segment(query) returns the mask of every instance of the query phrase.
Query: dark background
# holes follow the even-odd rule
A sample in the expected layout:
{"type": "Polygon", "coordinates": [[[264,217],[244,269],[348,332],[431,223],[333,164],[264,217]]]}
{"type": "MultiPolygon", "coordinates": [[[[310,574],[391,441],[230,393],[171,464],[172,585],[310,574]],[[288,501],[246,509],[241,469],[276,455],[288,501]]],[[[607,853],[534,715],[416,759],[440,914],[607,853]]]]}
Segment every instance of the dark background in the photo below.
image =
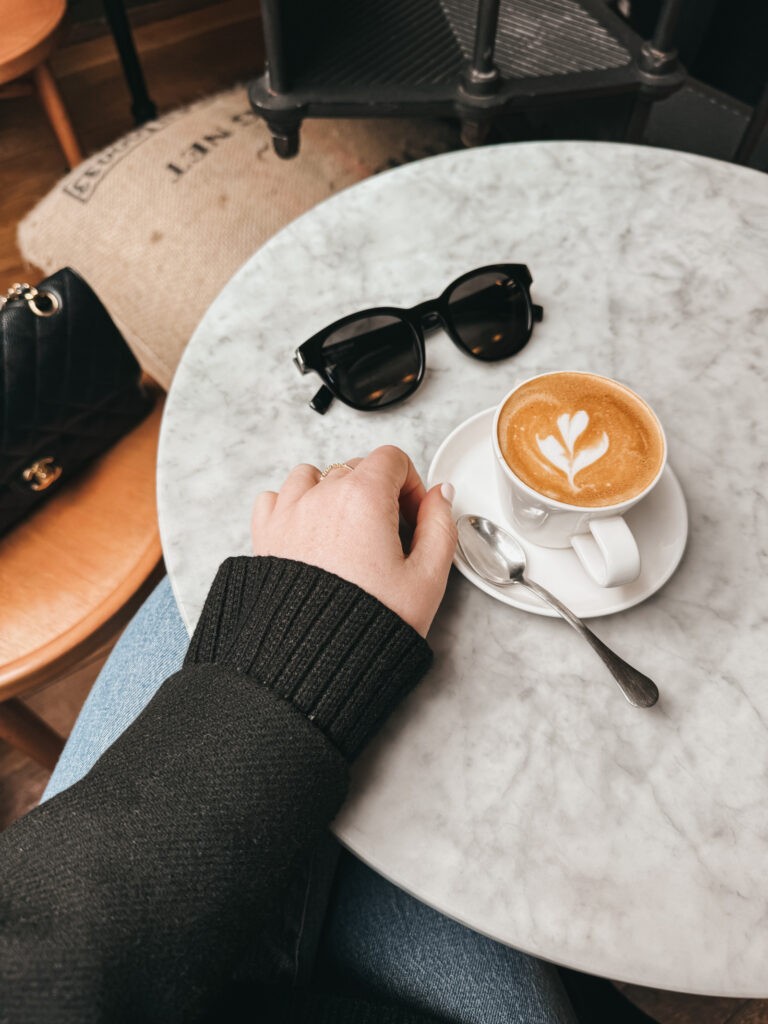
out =
{"type": "MultiPolygon", "coordinates": [[[[693,76],[747,104],[755,105],[768,76],[768,0],[686,0],[679,29],[679,50],[683,62],[693,76]]],[[[126,9],[133,12],[131,20],[144,22],[212,4],[212,0],[125,0],[126,9]]],[[[613,5],[623,11],[629,10],[628,22],[645,38],[651,36],[662,0],[626,0],[613,5]]],[[[72,20],[89,34],[106,29],[101,0],[68,0],[72,20]]],[[[377,2],[377,0],[360,0],[360,4],[377,2]]],[[[333,0],[317,0],[318,4],[329,3],[333,0]]],[[[258,0],[253,0],[254,7],[258,7],[258,0]]]]}
{"type": "MultiPolygon", "coordinates": [[[[768,3],[755,0],[686,0],[679,27],[679,52],[683,62],[692,76],[750,105],[756,104],[768,76],[768,3]]],[[[651,35],[660,7],[660,0],[631,0],[630,23],[646,38],[651,35]]]]}

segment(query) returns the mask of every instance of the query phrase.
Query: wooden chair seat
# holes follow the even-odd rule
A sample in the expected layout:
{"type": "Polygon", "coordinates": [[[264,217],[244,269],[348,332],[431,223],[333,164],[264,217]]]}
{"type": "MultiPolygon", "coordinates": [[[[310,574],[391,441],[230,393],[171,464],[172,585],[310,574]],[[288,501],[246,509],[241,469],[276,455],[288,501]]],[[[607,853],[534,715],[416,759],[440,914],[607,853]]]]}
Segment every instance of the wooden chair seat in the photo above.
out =
{"type": "Polygon", "coordinates": [[[32,90],[36,91],[58,141],[69,167],[73,167],[82,161],[82,154],[65,106],[47,60],[57,41],[58,33],[66,11],[66,0],[24,0],[23,4],[15,0],[0,0],[0,98],[13,98],[32,90]],[[27,87],[24,76],[31,76],[31,88],[27,87]]]}
{"type": "Polygon", "coordinates": [[[162,401],[161,395],[150,416],[0,540],[0,737],[51,768],[64,742],[25,706],[18,698],[60,677],[99,648],[125,624],[161,574],[162,565],[155,496],[155,470],[162,401]]]}
{"type": "Polygon", "coordinates": [[[14,0],[0,0],[0,24],[2,28],[0,35],[0,84],[16,79],[32,71],[38,64],[47,59],[55,45],[57,32],[66,12],[66,0],[24,0],[23,5],[14,0]]]}

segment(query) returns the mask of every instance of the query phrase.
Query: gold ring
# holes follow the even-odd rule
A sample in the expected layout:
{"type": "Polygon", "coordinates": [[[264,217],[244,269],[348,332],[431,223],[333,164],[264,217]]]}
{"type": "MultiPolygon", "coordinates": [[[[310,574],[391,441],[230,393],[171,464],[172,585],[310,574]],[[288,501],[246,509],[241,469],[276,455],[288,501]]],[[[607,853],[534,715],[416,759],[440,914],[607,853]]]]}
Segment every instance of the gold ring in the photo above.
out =
{"type": "Polygon", "coordinates": [[[351,466],[344,462],[335,462],[325,467],[320,474],[321,478],[325,478],[333,469],[342,468],[352,471],[355,469],[351,466]]]}

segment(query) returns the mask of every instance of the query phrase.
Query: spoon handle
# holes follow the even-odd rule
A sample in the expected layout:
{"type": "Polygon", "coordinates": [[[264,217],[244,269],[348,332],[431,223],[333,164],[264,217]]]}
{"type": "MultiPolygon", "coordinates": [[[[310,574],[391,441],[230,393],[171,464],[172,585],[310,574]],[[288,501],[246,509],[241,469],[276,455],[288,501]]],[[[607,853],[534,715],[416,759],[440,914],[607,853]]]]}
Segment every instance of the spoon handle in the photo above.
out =
{"type": "Polygon", "coordinates": [[[659,694],[658,689],[653,681],[623,660],[594,634],[582,620],[552,594],[539,584],[526,578],[519,578],[519,582],[557,610],[568,623],[587,640],[610,670],[628,701],[635,707],[651,707],[657,702],[659,694]]]}

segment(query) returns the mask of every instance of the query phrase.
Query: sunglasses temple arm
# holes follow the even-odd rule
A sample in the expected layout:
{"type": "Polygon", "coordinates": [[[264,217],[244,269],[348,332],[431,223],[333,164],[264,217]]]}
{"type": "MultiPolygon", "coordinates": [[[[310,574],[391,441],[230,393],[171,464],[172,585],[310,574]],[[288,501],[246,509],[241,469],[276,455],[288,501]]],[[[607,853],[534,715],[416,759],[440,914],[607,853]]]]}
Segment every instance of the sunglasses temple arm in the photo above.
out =
{"type": "Polygon", "coordinates": [[[541,322],[543,318],[544,311],[542,306],[534,304],[532,306],[533,318],[535,322],[541,322]]]}
{"type": "Polygon", "coordinates": [[[323,385],[312,398],[309,403],[310,407],[319,414],[324,415],[328,409],[334,398],[333,394],[327,386],[323,385]]]}

